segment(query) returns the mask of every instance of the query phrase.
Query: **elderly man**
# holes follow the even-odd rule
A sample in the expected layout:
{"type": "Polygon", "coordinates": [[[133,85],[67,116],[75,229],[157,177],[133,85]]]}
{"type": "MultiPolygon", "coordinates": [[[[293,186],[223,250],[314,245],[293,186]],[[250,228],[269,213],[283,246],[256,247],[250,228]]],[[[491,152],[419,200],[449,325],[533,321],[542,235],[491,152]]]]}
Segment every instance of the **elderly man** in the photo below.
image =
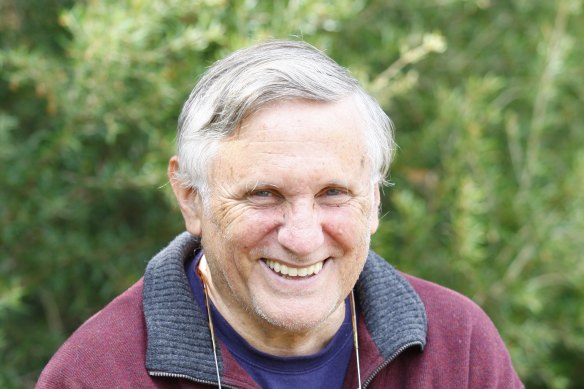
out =
{"type": "Polygon", "coordinates": [[[378,228],[379,187],[383,184],[394,148],[390,121],[381,108],[346,71],[321,52],[302,42],[273,41],[238,51],[211,67],[189,96],[179,120],[177,155],[171,158],[167,172],[188,229],[149,262],[144,278],[89,320],[62,346],[41,375],[38,387],[141,387],[336,388],[522,388],[497,330],[483,312],[469,300],[449,290],[398,272],[369,249],[370,237],[378,228]]]}

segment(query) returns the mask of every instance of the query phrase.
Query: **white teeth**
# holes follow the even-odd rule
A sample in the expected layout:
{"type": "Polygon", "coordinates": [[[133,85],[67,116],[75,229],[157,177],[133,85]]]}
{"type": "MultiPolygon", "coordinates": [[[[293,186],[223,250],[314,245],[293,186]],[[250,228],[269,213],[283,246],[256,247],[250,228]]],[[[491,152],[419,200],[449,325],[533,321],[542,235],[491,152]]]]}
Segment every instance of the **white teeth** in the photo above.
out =
{"type": "Polygon", "coordinates": [[[289,270],[287,266],[285,265],[281,265],[280,269],[280,273],[284,275],[288,275],[288,270],[289,270]]]}
{"type": "Polygon", "coordinates": [[[304,277],[319,273],[322,270],[324,261],[314,264],[310,266],[301,268],[289,267],[288,266],[272,260],[264,259],[265,263],[273,270],[278,273],[285,276],[298,277],[304,277]]]}
{"type": "Polygon", "coordinates": [[[323,262],[318,262],[320,263],[315,264],[314,274],[317,274],[322,270],[323,266],[323,262]]]}

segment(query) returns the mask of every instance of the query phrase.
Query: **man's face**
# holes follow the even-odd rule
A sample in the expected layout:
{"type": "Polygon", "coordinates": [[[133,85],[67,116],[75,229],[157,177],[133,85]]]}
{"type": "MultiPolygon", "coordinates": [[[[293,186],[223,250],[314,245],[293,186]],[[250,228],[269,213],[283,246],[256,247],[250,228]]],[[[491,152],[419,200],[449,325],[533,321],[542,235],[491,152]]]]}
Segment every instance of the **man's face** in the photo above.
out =
{"type": "Polygon", "coordinates": [[[207,199],[200,221],[203,246],[216,292],[231,306],[238,306],[256,322],[293,331],[300,331],[316,327],[334,313],[344,309],[343,302],[357,280],[366,259],[371,234],[376,230],[378,224],[377,213],[379,194],[366,153],[362,120],[350,98],[337,103],[317,103],[298,100],[282,102],[265,107],[246,120],[236,134],[223,142],[211,163],[207,199]]]}

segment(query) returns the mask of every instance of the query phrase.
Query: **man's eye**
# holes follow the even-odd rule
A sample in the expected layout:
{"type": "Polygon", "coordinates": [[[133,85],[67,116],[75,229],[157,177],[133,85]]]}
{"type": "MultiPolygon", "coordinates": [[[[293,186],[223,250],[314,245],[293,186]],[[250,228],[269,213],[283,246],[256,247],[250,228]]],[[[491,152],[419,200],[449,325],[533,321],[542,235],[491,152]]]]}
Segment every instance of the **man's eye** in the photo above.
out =
{"type": "Polygon", "coordinates": [[[281,198],[278,193],[271,190],[255,190],[249,193],[248,198],[252,203],[259,205],[270,205],[275,204],[281,201],[281,198]]]}
{"type": "Polygon", "coordinates": [[[349,193],[346,189],[342,188],[327,188],[320,193],[319,198],[320,203],[324,205],[332,205],[337,206],[345,203],[350,199],[349,193]]]}
{"type": "Polygon", "coordinates": [[[255,191],[251,193],[252,196],[257,197],[262,197],[264,198],[273,196],[273,193],[269,191],[265,190],[261,190],[259,191],[255,191]]]}
{"type": "Polygon", "coordinates": [[[347,195],[348,193],[348,191],[346,189],[342,188],[328,188],[322,192],[322,195],[327,196],[340,196],[347,195]]]}
{"type": "Polygon", "coordinates": [[[335,196],[340,195],[345,193],[346,192],[339,190],[341,189],[334,188],[330,188],[325,191],[325,194],[328,196],[335,196]]]}

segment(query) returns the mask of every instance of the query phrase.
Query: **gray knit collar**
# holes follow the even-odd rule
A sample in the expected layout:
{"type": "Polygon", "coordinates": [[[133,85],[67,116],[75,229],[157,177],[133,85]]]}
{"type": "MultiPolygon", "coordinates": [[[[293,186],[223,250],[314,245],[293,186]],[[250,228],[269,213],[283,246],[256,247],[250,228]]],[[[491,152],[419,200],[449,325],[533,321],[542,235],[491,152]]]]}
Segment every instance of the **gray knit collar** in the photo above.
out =
{"type": "MultiPolygon", "coordinates": [[[[185,232],[177,237],[148,263],[144,278],[143,302],[147,331],[146,369],[153,375],[183,376],[195,381],[212,383],[216,381],[215,366],[206,316],[195,302],[184,269],[184,263],[200,245],[200,240],[185,232]]],[[[418,295],[402,275],[375,253],[370,252],[355,289],[359,306],[369,332],[380,352],[386,359],[391,357],[406,344],[418,343],[422,348],[426,342],[427,319],[424,307],[418,295]]],[[[219,368],[223,372],[222,359],[218,348],[219,368]]]]}

